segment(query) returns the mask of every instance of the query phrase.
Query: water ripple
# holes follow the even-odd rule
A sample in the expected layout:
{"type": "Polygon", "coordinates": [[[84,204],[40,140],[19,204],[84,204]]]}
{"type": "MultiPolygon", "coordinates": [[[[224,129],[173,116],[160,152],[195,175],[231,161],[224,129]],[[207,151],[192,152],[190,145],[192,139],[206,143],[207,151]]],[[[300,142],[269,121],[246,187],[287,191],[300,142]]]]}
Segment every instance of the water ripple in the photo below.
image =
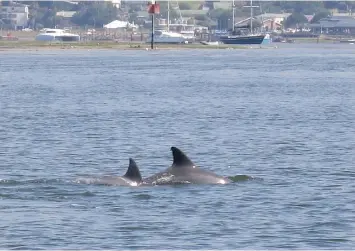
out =
{"type": "Polygon", "coordinates": [[[57,50],[20,53],[2,52],[0,72],[0,202],[0,249],[115,249],[123,247],[134,249],[352,249],[355,244],[354,238],[355,192],[353,164],[355,126],[354,101],[355,55],[349,45],[295,45],[267,50],[120,51],[89,51],[57,50]],[[174,145],[181,148],[201,167],[232,178],[237,182],[223,186],[206,186],[114,187],[74,183],[78,177],[125,174],[130,156],[135,159],[143,176],[147,177],[168,167],[172,161],[170,147],[174,145]]]}

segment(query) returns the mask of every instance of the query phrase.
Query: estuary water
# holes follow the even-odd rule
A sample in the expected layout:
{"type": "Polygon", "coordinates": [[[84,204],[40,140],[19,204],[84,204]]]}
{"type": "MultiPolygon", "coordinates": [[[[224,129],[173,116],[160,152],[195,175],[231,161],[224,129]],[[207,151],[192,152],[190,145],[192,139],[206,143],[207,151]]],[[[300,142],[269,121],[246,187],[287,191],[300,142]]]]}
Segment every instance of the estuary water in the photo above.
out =
{"type": "Polygon", "coordinates": [[[0,58],[0,249],[291,249],[350,249],[355,247],[355,111],[355,45],[313,45],[285,45],[279,48],[222,50],[165,50],[147,51],[75,50],[1,51],[0,58]],[[199,166],[225,176],[246,175],[255,177],[226,185],[195,185],[140,187],[121,187],[79,184],[74,180],[80,176],[123,175],[126,171],[129,157],[134,158],[145,178],[166,168],[172,163],[171,146],[179,147],[199,166]]]}

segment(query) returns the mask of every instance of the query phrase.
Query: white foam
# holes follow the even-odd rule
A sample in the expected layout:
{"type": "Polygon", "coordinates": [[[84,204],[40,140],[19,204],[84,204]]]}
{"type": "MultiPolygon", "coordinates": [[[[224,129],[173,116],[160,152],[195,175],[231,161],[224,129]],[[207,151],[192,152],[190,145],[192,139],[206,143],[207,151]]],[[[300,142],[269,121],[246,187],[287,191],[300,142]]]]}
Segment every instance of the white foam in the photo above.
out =
{"type": "Polygon", "coordinates": [[[136,182],[132,182],[131,181],[130,186],[138,186],[138,183],[136,182]]]}
{"type": "Polygon", "coordinates": [[[223,179],[222,178],[219,182],[219,184],[226,184],[226,181],[223,179]]]}

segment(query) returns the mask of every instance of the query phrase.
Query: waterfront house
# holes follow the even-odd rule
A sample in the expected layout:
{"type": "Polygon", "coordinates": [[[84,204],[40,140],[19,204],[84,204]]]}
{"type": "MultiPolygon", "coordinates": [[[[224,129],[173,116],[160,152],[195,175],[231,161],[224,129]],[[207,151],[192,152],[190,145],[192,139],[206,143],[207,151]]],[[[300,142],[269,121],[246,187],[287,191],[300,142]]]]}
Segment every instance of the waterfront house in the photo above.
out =
{"type": "Polygon", "coordinates": [[[267,31],[271,31],[280,30],[282,29],[282,23],[278,22],[277,22],[273,19],[265,19],[267,20],[263,20],[262,23],[263,28],[267,31]]]}
{"type": "Polygon", "coordinates": [[[27,27],[28,26],[29,16],[29,12],[28,5],[13,2],[9,5],[4,6],[0,6],[0,19],[2,19],[3,23],[10,25],[13,29],[17,30],[18,29],[23,29],[27,27]]]}
{"type": "Polygon", "coordinates": [[[268,31],[270,31],[281,30],[285,21],[292,13],[265,13],[255,17],[257,20],[263,24],[263,28],[268,31]]]}
{"type": "Polygon", "coordinates": [[[332,17],[324,18],[320,20],[316,23],[310,24],[309,27],[311,29],[313,33],[319,34],[338,35],[355,35],[355,17],[353,16],[334,16],[332,17]]]}

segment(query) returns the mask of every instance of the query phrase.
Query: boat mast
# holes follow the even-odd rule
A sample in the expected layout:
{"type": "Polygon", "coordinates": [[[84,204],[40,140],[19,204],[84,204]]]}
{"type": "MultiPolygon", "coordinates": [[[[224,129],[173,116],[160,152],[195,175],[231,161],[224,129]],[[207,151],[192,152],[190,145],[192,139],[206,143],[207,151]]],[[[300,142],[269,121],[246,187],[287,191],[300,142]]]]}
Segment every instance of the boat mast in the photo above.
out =
{"type": "Polygon", "coordinates": [[[261,31],[264,32],[265,32],[264,28],[264,24],[263,15],[264,14],[262,8],[260,3],[260,5],[259,10],[261,14],[261,31]]]}
{"type": "Polygon", "coordinates": [[[252,2],[254,1],[252,0],[250,0],[250,6],[243,6],[246,7],[250,7],[250,32],[253,33],[253,8],[256,8],[260,6],[253,6],[252,2]]]}
{"type": "Polygon", "coordinates": [[[253,9],[252,0],[250,0],[250,14],[251,12],[250,21],[250,28],[252,34],[253,32],[253,9]]]}
{"type": "Polygon", "coordinates": [[[169,32],[170,17],[170,1],[168,0],[168,6],[167,21],[167,31],[169,32]]]}
{"type": "Polygon", "coordinates": [[[235,27],[235,4],[234,0],[232,2],[232,30],[234,33],[235,27]]]}

